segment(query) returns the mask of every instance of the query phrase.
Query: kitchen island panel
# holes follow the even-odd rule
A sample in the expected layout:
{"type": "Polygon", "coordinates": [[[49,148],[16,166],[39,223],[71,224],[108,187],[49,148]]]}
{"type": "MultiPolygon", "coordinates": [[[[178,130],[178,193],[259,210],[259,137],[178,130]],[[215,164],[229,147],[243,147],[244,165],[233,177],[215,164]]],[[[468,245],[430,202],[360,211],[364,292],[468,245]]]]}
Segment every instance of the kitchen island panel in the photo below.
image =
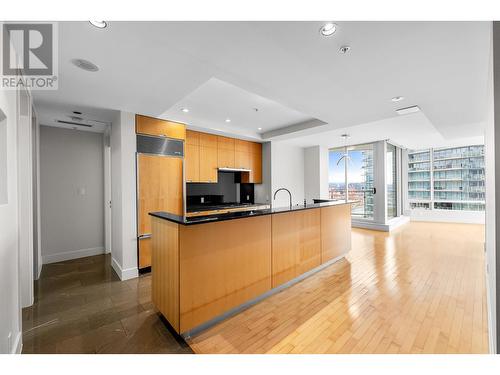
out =
{"type": "Polygon", "coordinates": [[[325,263],[335,258],[345,255],[351,248],[351,205],[348,204],[325,207],[320,208],[321,216],[321,264],[325,263]]]}
{"type": "Polygon", "coordinates": [[[152,243],[152,302],[169,322],[176,331],[180,333],[179,294],[179,225],[172,222],[155,217],[151,217],[152,230],[154,234],[151,239],[152,243]]]}
{"type": "Polygon", "coordinates": [[[273,288],[285,283],[314,268],[321,264],[321,244],[320,237],[321,233],[320,210],[306,210],[295,212],[291,212],[272,215],[272,284],[273,288]]]}
{"type": "Polygon", "coordinates": [[[195,226],[180,226],[180,332],[185,332],[222,314],[270,290],[271,286],[271,216],[266,215],[238,220],[213,223],[195,226]]]}

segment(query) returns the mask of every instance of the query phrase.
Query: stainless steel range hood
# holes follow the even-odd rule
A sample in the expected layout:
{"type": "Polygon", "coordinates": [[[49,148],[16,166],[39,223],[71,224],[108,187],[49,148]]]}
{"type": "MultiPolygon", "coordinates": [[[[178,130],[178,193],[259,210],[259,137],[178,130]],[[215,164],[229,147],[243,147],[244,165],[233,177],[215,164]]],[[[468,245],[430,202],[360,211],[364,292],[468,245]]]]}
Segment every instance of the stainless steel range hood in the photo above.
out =
{"type": "Polygon", "coordinates": [[[251,169],[239,168],[233,168],[223,167],[219,167],[218,170],[222,172],[251,172],[251,169]]]}

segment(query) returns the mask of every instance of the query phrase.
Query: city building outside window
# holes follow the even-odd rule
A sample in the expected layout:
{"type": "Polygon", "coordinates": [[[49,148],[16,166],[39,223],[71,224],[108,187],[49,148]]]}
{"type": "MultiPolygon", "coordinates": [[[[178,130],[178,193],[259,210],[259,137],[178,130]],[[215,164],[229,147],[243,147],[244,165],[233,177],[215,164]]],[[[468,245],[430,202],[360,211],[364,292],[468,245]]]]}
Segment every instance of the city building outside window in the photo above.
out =
{"type": "Polygon", "coordinates": [[[413,150],[408,152],[408,196],[409,208],[413,210],[448,210],[471,211],[484,211],[485,207],[484,162],[484,145],[472,145],[460,147],[423,150],[413,150]]]}

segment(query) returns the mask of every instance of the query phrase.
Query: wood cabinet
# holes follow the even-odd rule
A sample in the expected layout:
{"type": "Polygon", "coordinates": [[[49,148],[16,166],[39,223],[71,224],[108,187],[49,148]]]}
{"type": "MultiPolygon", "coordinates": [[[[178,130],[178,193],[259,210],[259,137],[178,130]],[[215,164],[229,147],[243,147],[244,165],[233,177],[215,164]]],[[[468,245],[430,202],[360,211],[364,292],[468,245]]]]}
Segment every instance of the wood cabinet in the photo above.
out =
{"type": "Polygon", "coordinates": [[[271,289],[271,218],[268,214],[263,216],[198,225],[186,226],[181,225],[179,229],[180,307],[180,332],[185,332],[245,302],[262,294],[271,289]]]}
{"type": "Polygon", "coordinates": [[[235,168],[250,169],[251,167],[250,160],[251,162],[251,142],[246,141],[237,139],[235,141],[235,168]]]}
{"type": "Polygon", "coordinates": [[[171,157],[162,157],[154,155],[138,154],[138,165],[138,235],[151,234],[151,222],[149,212],[159,211],[163,211],[178,215],[183,215],[183,194],[182,171],[182,159],[171,157]]]}
{"type": "Polygon", "coordinates": [[[252,172],[242,172],[242,182],[247,183],[262,183],[262,145],[259,143],[247,141],[188,130],[186,133],[185,156],[185,160],[186,182],[202,182],[217,183],[217,178],[218,168],[237,168],[250,169],[252,172]]]}
{"type": "Polygon", "coordinates": [[[194,182],[217,183],[217,167],[218,148],[217,136],[188,130],[186,133],[185,154],[185,168],[186,182],[194,182]]]}
{"type": "Polygon", "coordinates": [[[306,209],[223,221],[201,223],[196,225],[184,225],[153,217],[152,252],[152,301],[178,333],[185,333],[267,292],[271,289],[287,283],[329,261],[345,255],[350,249],[351,224],[350,203],[336,206],[306,209]]]}
{"type": "Polygon", "coordinates": [[[152,280],[151,297],[154,304],[179,334],[180,331],[179,301],[179,225],[156,217],[152,217],[153,235],[151,239],[152,245],[152,280]]]}
{"type": "Polygon", "coordinates": [[[200,137],[199,142],[200,143],[199,150],[200,169],[199,176],[199,182],[216,183],[218,175],[217,158],[217,136],[204,133],[200,133],[199,136],[200,137]]]}
{"type": "Polygon", "coordinates": [[[151,238],[151,237],[147,238],[139,238],[138,243],[139,251],[138,255],[139,257],[138,261],[139,265],[139,269],[143,269],[147,267],[151,266],[152,249],[151,238]]]}
{"type": "Polygon", "coordinates": [[[246,173],[242,173],[242,182],[247,183],[258,183],[258,184],[262,183],[262,144],[260,143],[251,142],[249,150],[249,168],[251,171],[246,173]]]}
{"type": "Polygon", "coordinates": [[[347,249],[351,248],[351,204],[342,204],[344,205],[333,206],[320,208],[321,214],[321,264],[344,255],[347,249]]]}
{"type": "Polygon", "coordinates": [[[136,115],[136,133],[141,134],[157,136],[162,136],[172,138],[185,140],[186,136],[186,132],[185,125],[183,124],[171,121],[154,118],[142,115],[136,115]]]}
{"type": "Polygon", "coordinates": [[[217,151],[218,153],[218,168],[235,168],[235,139],[226,137],[219,136],[218,139],[217,151]]]}
{"type": "Polygon", "coordinates": [[[186,182],[197,182],[200,180],[200,176],[199,139],[199,134],[200,133],[188,130],[186,131],[185,154],[185,174],[186,182]]]}
{"type": "Polygon", "coordinates": [[[289,281],[321,264],[321,233],[320,210],[316,209],[297,211],[272,215],[272,286],[276,287],[289,281]]]}

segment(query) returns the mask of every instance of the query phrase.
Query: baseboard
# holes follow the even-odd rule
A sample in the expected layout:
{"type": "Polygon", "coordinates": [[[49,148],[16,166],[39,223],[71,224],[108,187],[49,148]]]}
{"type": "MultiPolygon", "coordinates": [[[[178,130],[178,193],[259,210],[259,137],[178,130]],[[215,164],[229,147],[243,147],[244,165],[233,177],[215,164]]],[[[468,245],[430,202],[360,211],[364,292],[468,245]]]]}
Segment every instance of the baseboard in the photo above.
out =
{"type": "Polygon", "coordinates": [[[488,330],[488,334],[489,350],[490,354],[497,354],[496,341],[496,325],[494,325],[491,306],[493,301],[491,301],[490,294],[491,291],[490,286],[490,280],[488,272],[488,266],[485,261],[486,294],[487,300],[487,308],[488,330]]]}
{"type": "Polygon", "coordinates": [[[137,278],[139,275],[138,267],[135,267],[126,269],[122,269],[118,262],[113,258],[112,259],[111,264],[113,269],[122,281],[134,278],[137,278]]]}
{"type": "Polygon", "coordinates": [[[39,259],[42,261],[38,264],[37,277],[36,279],[38,280],[40,278],[42,270],[43,263],[43,259],[39,259]]]}
{"type": "Polygon", "coordinates": [[[387,224],[374,223],[374,222],[358,220],[352,220],[352,227],[366,229],[382,231],[389,232],[409,222],[410,218],[406,216],[401,216],[390,220],[387,224]]]}
{"type": "Polygon", "coordinates": [[[22,334],[20,331],[16,336],[16,338],[14,344],[11,349],[11,354],[21,354],[22,352],[22,334]]]}
{"type": "Polygon", "coordinates": [[[96,247],[94,248],[82,249],[54,254],[42,255],[42,264],[48,264],[58,262],[75,259],[85,257],[97,255],[104,254],[104,247],[96,247]]]}

